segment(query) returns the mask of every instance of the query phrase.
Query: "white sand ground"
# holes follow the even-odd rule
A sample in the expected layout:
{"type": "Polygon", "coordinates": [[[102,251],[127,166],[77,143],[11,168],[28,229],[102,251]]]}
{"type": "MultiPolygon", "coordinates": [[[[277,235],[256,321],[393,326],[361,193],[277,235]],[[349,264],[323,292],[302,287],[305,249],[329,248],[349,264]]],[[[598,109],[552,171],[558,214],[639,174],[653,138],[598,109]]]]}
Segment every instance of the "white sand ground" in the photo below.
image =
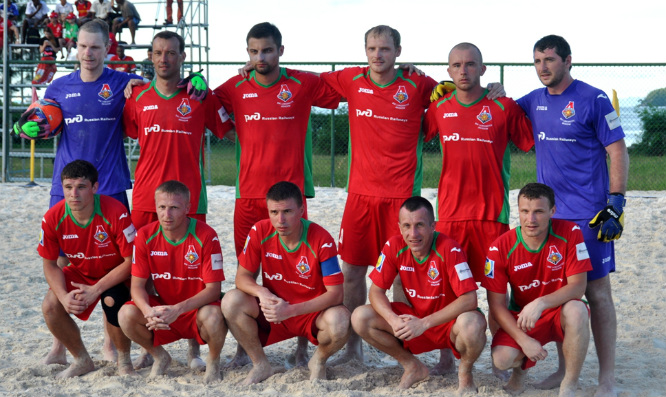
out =
{"type": "MultiPolygon", "coordinates": [[[[141,378],[118,377],[114,364],[101,360],[102,326],[101,308],[97,309],[89,321],[79,323],[84,341],[95,361],[96,370],[84,376],[66,380],[57,380],[53,378],[64,366],[39,364],[51,345],[51,336],[43,320],[40,305],[47,288],[40,259],[35,251],[41,218],[47,208],[49,187],[43,186],[28,189],[16,184],[0,184],[0,224],[2,228],[0,247],[4,259],[0,264],[0,287],[3,297],[0,307],[0,395],[17,396],[188,396],[350,396],[385,396],[398,395],[396,388],[402,371],[394,360],[367,346],[364,363],[353,362],[329,368],[327,381],[309,382],[307,370],[290,366],[289,357],[295,345],[291,340],[266,348],[276,374],[259,385],[244,387],[240,385],[250,367],[223,371],[223,381],[213,385],[203,385],[200,374],[192,372],[186,365],[186,342],[177,342],[167,347],[175,360],[165,377],[147,380],[148,369],[140,370],[141,378]]],[[[628,192],[625,233],[617,245],[618,271],[611,276],[618,316],[617,370],[619,396],[666,396],[666,278],[664,267],[666,260],[666,192],[628,192]]],[[[223,290],[231,290],[237,264],[233,254],[232,222],[234,191],[233,187],[215,186],[209,189],[210,214],[209,221],[221,238],[227,281],[223,283],[223,290]]],[[[316,199],[308,201],[309,218],[323,225],[332,235],[337,236],[346,194],[342,189],[318,188],[316,199]]],[[[457,376],[453,375],[432,377],[400,395],[423,396],[452,396],[457,386],[457,376]]],[[[506,396],[499,381],[491,375],[488,346],[475,366],[475,379],[481,396],[506,396]]],[[[541,391],[530,386],[555,369],[556,357],[554,346],[550,345],[548,358],[530,371],[524,396],[557,396],[557,390],[541,391]]],[[[594,396],[598,367],[592,341],[580,380],[579,396],[594,396]]],[[[221,358],[227,362],[235,352],[236,342],[229,333],[221,358]]],[[[428,366],[434,365],[438,357],[434,352],[419,356],[428,366]]],[[[512,226],[516,226],[515,190],[512,194],[512,226]]],[[[480,308],[486,310],[485,291],[479,291],[480,308]]],[[[427,188],[423,195],[434,201],[436,191],[427,188]]],[[[135,345],[132,351],[134,357],[140,352],[135,345]]]]}

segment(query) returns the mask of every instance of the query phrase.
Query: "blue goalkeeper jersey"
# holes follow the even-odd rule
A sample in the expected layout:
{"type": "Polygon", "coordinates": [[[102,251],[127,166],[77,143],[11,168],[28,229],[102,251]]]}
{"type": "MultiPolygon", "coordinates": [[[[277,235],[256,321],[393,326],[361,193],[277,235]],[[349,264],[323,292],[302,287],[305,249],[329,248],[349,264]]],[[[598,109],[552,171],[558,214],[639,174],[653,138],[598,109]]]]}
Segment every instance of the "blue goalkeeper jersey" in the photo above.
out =
{"type": "Polygon", "coordinates": [[[64,130],[60,136],[54,166],[51,195],[63,195],[60,174],[65,165],[76,159],[84,159],[94,164],[99,173],[99,194],[111,195],[122,192],[131,187],[130,175],[123,144],[122,115],[125,103],[123,91],[128,81],[133,78],[142,79],[139,76],[116,71],[105,67],[102,74],[95,82],[82,82],[79,70],[53,81],[47,89],[44,97],[54,100],[60,104],[65,122],[64,130]]]}
{"type": "Polygon", "coordinates": [[[625,137],[618,115],[613,108],[609,99],[604,92],[581,81],[574,80],[561,95],[549,95],[547,88],[538,89],[517,100],[532,122],[537,159],[537,180],[551,187],[555,191],[557,210],[554,217],[565,219],[589,219],[606,206],[607,195],[609,187],[609,175],[606,159],[605,147],[625,137]]]}

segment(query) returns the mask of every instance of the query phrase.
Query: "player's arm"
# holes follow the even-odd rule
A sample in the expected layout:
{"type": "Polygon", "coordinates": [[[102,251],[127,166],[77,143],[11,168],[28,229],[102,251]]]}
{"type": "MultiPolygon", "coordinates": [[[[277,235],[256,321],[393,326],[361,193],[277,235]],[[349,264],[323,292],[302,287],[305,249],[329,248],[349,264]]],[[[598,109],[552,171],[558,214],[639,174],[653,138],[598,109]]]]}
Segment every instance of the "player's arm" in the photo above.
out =
{"type": "Polygon", "coordinates": [[[544,310],[561,306],[571,300],[580,299],[585,292],[587,281],[587,273],[584,272],[573,275],[567,277],[567,285],[550,294],[537,298],[525,306],[518,315],[517,326],[526,332],[533,328],[544,310]]]}
{"type": "Polygon", "coordinates": [[[370,303],[375,311],[390,325],[393,330],[394,334],[402,327],[402,321],[398,315],[393,311],[389,300],[386,294],[387,290],[380,287],[373,283],[372,283],[369,290],[368,295],[370,303]]]}
{"type": "Polygon", "coordinates": [[[337,285],[325,285],[326,292],[310,300],[296,304],[292,304],[280,298],[276,304],[262,305],[262,310],[267,320],[271,322],[279,322],[295,316],[322,311],[329,308],[343,303],[343,284],[337,285]]]}
{"type": "Polygon", "coordinates": [[[173,322],[181,315],[190,311],[198,309],[219,299],[221,290],[221,281],[216,281],[218,282],[205,283],[205,287],[195,295],[174,305],[168,306],[161,306],[154,308],[163,322],[169,324],[173,322]]]}
{"type": "Polygon", "coordinates": [[[518,344],[523,352],[530,360],[534,361],[543,360],[547,355],[546,351],[537,340],[532,338],[519,328],[513,316],[506,306],[506,293],[498,293],[487,290],[487,299],[490,312],[501,328],[511,336],[518,344]]]}
{"type": "Polygon", "coordinates": [[[131,276],[131,284],[130,291],[131,297],[135,305],[145,315],[143,316],[147,316],[151,313],[152,309],[149,303],[149,296],[147,291],[146,286],[148,279],[135,276],[131,276]]]}
{"type": "Polygon", "coordinates": [[[87,307],[83,301],[76,299],[76,294],[78,290],[74,290],[69,293],[66,288],[66,280],[63,271],[57,264],[57,260],[54,260],[43,258],[43,268],[46,280],[50,288],[68,313],[75,314],[81,314],[87,307]]]}
{"type": "Polygon", "coordinates": [[[466,312],[475,310],[478,306],[477,299],[476,290],[472,290],[458,297],[448,305],[440,310],[421,319],[424,327],[424,331],[428,329],[451,321],[457,318],[461,314],[466,312]]]}
{"type": "Polygon", "coordinates": [[[280,299],[267,288],[262,286],[257,283],[252,272],[241,265],[238,265],[235,281],[236,287],[247,294],[256,297],[260,299],[260,303],[272,301],[280,299]]]}
{"type": "Polygon", "coordinates": [[[87,305],[94,303],[97,298],[105,291],[127,280],[130,276],[132,256],[124,257],[124,261],[99,280],[96,284],[92,285],[73,283],[71,284],[82,291],[78,295],[78,299],[83,301],[87,305]]]}
{"type": "Polygon", "coordinates": [[[610,159],[610,192],[612,193],[616,192],[624,195],[626,193],[628,176],[629,160],[626,144],[623,138],[605,147],[610,159]]]}

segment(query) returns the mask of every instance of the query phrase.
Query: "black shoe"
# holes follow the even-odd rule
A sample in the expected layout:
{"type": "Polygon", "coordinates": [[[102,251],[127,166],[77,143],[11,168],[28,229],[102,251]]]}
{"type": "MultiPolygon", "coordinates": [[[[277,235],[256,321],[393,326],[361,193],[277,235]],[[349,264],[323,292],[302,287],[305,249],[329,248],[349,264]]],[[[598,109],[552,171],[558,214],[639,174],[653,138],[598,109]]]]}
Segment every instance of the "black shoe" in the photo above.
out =
{"type": "Polygon", "coordinates": [[[171,20],[165,20],[163,24],[164,25],[173,25],[173,21],[171,20]]]}

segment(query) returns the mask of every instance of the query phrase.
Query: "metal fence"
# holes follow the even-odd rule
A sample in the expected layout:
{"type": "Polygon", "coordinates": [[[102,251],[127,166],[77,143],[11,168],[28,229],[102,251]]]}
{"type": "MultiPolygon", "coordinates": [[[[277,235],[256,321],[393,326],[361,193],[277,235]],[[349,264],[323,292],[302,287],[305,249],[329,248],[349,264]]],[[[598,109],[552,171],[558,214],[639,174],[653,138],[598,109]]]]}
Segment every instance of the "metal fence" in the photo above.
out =
{"type": "MultiPolygon", "coordinates": [[[[604,90],[609,96],[614,88],[619,96],[622,123],[630,153],[629,190],[666,190],[666,88],[662,88],[666,80],[666,64],[575,64],[572,70],[572,76],[604,90]]],[[[344,187],[347,179],[348,121],[346,103],[342,103],[336,111],[313,108],[310,123],[312,135],[313,159],[312,167],[315,186],[331,186],[344,187]]],[[[509,97],[518,98],[541,86],[532,64],[489,64],[481,83],[502,82],[509,97]]],[[[206,176],[208,183],[230,185],[235,183],[235,159],[233,143],[209,135],[206,141],[206,176]]],[[[11,138],[11,149],[9,155],[7,181],[28,181],[28,158],[29,144],[17,138],[11,138]]],[[[512,167],[511,188],[517,188],[528,182],[536,179],[534,152],[524,153],[512,147],[512,167]]],[[[441,159],[439,144],[436,139],[424,145],[424,187],[436,187],[440,173],[441,159]]],[[[36,179],[45,181],[50,180],[56,140],[38,141],[36,179]]],[[[209,62],[210,87],[216,87],[235,74],[242,62],[209,62]]],[[[336,70],[359,63],[282,63],[290,68],[320,72],[336,70]]],[[[22,89],[18,83],[10,95],[12,99],[13,118],[17,119],[21,110],[30,104],[19,94],[22,89]]],[[[435,79],[447,79],[446,64],[415,64],[435,79]]],[[[135,144],[128,140],[126,147],[132,172],[139,152],[135,144]]]]}

